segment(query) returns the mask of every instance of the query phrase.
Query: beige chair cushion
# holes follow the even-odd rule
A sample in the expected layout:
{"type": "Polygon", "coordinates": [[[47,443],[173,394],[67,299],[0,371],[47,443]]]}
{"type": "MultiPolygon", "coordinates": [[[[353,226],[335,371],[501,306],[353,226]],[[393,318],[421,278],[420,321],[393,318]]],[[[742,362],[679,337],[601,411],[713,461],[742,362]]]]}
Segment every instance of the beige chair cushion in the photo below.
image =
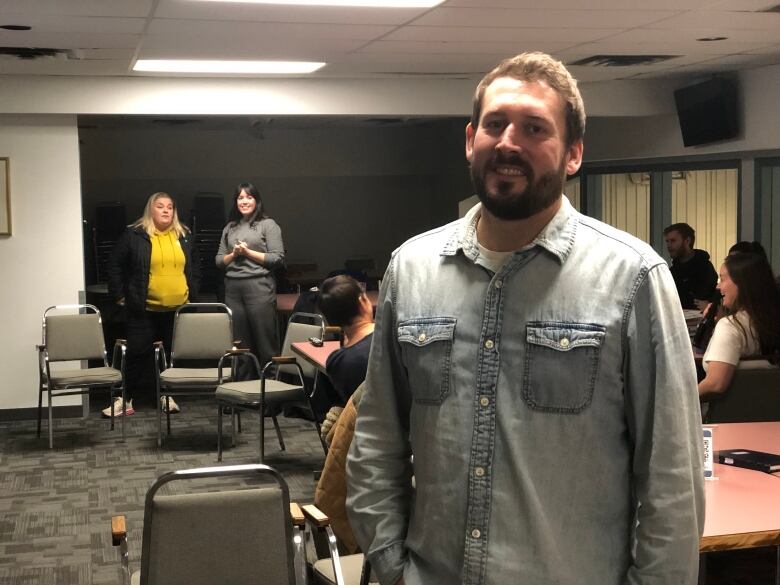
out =
{"type": "Polygon", "coordinates": [[[74,369],[52,371],[50,378],[53,388],[68,386],[77,387],[80,385],[115,384],[121,382],[121,371],[110,367],[94,367],[96,368],[74,369]]]}
{"type": "MultiPolygon", "coordinates": [[[[261,401],[261,384],[259,380],[226,383],[219,386],[216,391],[216,398],[221,401],[240,404],[255,404],[261,401]]],[[[266,380],[266,404],[292,401],[304,397],[302,386],[289,384],[275,380],[266,380]]]]}
{"type": "MultiPolygon", "coordinates": [[[[360,581],[363,563],[363,554],[340,555],[341,567],[346,585],[357,585],[360,581]]],[[[317,560],[313,566],[314,573],[319,582],[331,585],[336,585],[332,562],[330,558],[317,560]]],[[[369,583],[379,583],[375,579],[370,579],[369,583]]]]}
{"type": "MultiPolygon", "coordinates": [[[[174,367],[164,370],[160,375],[160,379],[163,385],[167,387],[217,386],[218,382],[218,368],[184,368],[174,367]]],[[[229,369],[225,369],[223,379],[230,380],[229,369]]]]}

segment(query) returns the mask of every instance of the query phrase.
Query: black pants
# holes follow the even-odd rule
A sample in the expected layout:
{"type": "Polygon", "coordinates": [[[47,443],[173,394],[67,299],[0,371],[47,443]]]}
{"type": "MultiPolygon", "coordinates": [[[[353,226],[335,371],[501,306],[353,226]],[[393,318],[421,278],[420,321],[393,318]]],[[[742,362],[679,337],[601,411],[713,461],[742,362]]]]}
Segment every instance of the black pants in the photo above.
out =
{"type": "Polygon", "coordinates": [[[153,342],[162,340],[166,355],[170,355],[175,311],[166,311],[162,312],[144,311],[141,315],[128,312],[127,331],[127,356],[125,376],[126,394],[128,400],[134,400],[133,406],[142,405],[154,405],[156,394],[156,386],[153,342]]]}
{"type": "MultiPolygon", "coordinates": [[[[226,303],[232,312],[233,332],[236,339],[241,340],[241,347],[248,348],[258,359],[261,369],[273,356],[278,355],[279,348],[276,306],[275,281],[271,276],[241,279],[225,278],[225,295],[226,303]]],[[[241,380],[255,378],[254,368],[247,359],[239,360],[237,377],[241,380]]]]}

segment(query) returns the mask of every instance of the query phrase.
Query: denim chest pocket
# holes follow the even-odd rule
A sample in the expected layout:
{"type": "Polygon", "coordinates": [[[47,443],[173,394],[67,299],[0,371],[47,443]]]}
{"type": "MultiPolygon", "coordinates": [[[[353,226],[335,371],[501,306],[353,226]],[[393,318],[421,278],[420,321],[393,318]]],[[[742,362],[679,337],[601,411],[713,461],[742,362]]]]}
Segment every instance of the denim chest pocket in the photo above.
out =
{"type": "Polygon", "coordinates": [[[591,402],[599,366],[599,357],[606,331],[605,327],[595,324],[559,322],[531,322],[526,325],[526,354],[523,381],[523,399],[531,409],[543,412],[576,414],[584,410],[591,402]]]}
{"type": "Polygon", "coordinates": [[[415,402],[423,404],[441,404],[449,393],[451,380],[451,359],[456,320],[453,316],[410,319],[399,323],[397,330],[397,338],[401,348],[404,363],[406,367],[411,391],[415,402]]]}

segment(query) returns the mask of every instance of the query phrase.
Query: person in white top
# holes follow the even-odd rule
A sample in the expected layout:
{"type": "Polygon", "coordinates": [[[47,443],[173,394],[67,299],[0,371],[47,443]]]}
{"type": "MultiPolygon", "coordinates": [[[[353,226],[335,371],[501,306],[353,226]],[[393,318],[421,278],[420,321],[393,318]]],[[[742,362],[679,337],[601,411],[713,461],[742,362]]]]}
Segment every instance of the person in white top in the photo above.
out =
{"type": "Polygon", "coordinates": [[[741,357],[759,354],[770,357],[774,361],[780,358],[780,295],[770,266],[764,256],[752,253],[739,253],[727,256],[720,270],[720,280],[717,287],[723,298],[723,305],[730,314],[718,320],[712,337],[703,356],[702,364],[707,376],[698,385],[700,397],[705,400],[727,391],[741,357]]]}

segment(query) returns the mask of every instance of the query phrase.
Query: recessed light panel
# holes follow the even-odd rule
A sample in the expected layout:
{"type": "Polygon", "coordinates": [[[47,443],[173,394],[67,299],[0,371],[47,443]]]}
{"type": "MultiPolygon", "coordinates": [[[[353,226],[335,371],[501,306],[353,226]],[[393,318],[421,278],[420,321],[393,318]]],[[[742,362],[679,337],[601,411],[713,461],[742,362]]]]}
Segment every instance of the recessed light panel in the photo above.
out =
{"type": "Polygon", "coordinates": [[[397,8],[428,8],[441,4],[444,0],[193,0],[204,2],[234,2],[264,4],[291,5],[351,7],[397,8]]]}
{"type": "Polygon", "coordinates": [[[132,70],[146,72],[190,73],[261,74],[302,74],[311,73],[323,67],[326,63],[318,62],[286,61],[248,61],[200,60],[139,59],[132,70]]]}

